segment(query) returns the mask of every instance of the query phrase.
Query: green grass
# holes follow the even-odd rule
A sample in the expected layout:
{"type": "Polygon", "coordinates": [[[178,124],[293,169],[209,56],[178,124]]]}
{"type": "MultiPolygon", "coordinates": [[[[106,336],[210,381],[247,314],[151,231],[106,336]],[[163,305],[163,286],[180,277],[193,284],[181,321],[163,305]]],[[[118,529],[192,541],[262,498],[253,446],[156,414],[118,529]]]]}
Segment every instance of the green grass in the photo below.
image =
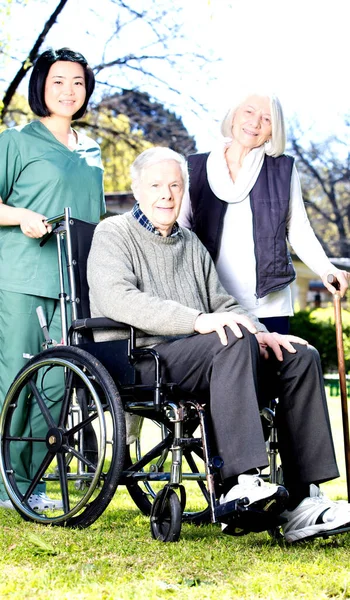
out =
{"type": "MultiPolygon", "coordinates": [[[[120,488],[110,506],[92,527],[81,531],[42,526],[24,522],[15,511],[0,510],[0,598],[23,599],[68,600],[142,599],[173,598],[177,600],[217,599],[225,600],[237,598],[276,600],[300,598],[305,599],[350,598],[350,534],[335,536],[327,540],[319,539],[312,542],[289,546],[283,542],[279,544],[264,533],[235,538],[222,535],[218,526],[203,526],[183,525],[180,541],[174,544],[162,544],[151,539],[148,517],[142,516],[130,499],[124,488],[120,488]]],[[[346,497],[340,406],[340,400],[332,397],[329,401],[332,422],[342,476],[339,480],[326,484],[323,488],[333,499],[346,497]]]]}

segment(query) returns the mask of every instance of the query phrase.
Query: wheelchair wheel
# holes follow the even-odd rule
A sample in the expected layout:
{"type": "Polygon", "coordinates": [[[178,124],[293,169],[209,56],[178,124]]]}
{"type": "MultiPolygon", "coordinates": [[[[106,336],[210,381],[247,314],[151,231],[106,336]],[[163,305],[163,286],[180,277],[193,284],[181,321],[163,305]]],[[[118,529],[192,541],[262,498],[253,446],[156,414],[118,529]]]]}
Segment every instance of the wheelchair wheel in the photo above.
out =
{"type": "MultiPolygon", "coordinates": [[[[135,443],[126,447],[124,474],[135,472],[136,478],[125,476],[123,480],[133,501],[144,515],[150,516],[154,499],[163,487],[165,482],[169,480],[169,472],[171,460],[171,453],[170,448],[174,439],[171,432],[166,426],[150,419],[145,418],[138,438],[135,443]],[[138,473],[146,475],[148,479],[144,481],[137,478],[138,473]]],[[[210,523],[211,519],[209,504],[209,498],[206,486],[206,482],[200,479],[196,480],[196,474],[200,475],[200,466],[202,473],[204,469],[201,448],[184,448],[182,469],[184,480],[187,476],[193,480],[184,482],[188,488],[186,495],[189,499],[188,506],[183,506],[182,521],[198,525],[210,523]]]]}
{"type": "Polygon", "coordinates": [[[151,511],[151,517],[150,521],[152,537],[158,541],[167,542],[176,542],[179,538],[181,530],[181,514],[182,510],[180,501],[175,491],[170,488],[166,487],[156,495],[151,511]]]}
{"type": "Polygon", "coordinates": [[[125,421],[123,408],[118,391],[110,375],[100,362],[80,348],[61,346],[44,351],[29,361],[16,377],[6,397],[0,421],[1,447],[0,467],[6,490],[15,507],[24,519],[44,524],[84,528],[93,523],[103,512],[113,497],[118,484],[124,462],[125,444],[125,421]],[[40,513],[32,508],[31,496],[45,490],[46,495],[56,501],[56,509],[40,513]]]}

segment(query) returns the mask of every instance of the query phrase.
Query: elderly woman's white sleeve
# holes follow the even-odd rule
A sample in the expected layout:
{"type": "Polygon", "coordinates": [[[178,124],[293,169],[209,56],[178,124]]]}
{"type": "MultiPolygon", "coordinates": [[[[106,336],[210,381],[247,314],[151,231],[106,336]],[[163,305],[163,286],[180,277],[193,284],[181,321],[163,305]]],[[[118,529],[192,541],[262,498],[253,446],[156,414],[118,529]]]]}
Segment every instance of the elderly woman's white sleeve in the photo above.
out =
{"type": "Polygon", "coordinates": [[[193,222],[193,216],[190,198],[189,191],[187,190],[184,195],[182,202],[180,212],[177,221],[181,227],[185,227],[192,230],[193,222]]]}
{"type": "Polygon", "coordinates": [[[300,180],[294,164],[292,174],[290,200],[289,212],[287,222],[287,234],[288,240],[294,251],[303,262],[313,271],[320,276],[333,266],[332,265],[325,253],[313,230],[307,215],[302,196],[300,180]]]}

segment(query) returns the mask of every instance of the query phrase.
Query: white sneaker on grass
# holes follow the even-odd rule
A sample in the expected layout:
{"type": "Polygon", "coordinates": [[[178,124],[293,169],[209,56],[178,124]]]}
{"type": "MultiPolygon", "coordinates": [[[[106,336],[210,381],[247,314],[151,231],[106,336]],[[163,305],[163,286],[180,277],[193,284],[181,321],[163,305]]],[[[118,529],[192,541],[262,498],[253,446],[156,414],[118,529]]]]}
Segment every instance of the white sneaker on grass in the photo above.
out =
{"type": "MultiPolygon", "coordinates": [[[[262,511],[269,511],[273,512],[277,515],[283,511],[288,497],[288,492],[283,486],[267,483],[257,475],[247,475],[243,474],[238,477],[238,483],[230,489],[228,493],[220,498],[220,504],[244,498],[248,499],[247,505],[262,511]]],[[[228,524],[222,522],[222,532],[228,527],[228,524]]]]}
{"type": "Polygon", "coordinates": [[[49,498],[44,492],[38,492],[40,493],[33,494],[28,498],[28,503],[32,509],[38,512],[42,512],[46,510],[58,510],[63,508],[63,504],[62,501],[49,498]]]}
{"type": "Polygon", "coordinates": [[[327,498],[316,485],[310,484],[310,497],[305,498],[293,511],[284,511],[281,516],[287,518],[287,522],[282,525],[284,535],[287,542],[291,543],[301,540],[305,540],[315,535],[332,530],[341,528],[346,526],[350,526],[350,504],[343,501],[332,501],[327,498]]]}

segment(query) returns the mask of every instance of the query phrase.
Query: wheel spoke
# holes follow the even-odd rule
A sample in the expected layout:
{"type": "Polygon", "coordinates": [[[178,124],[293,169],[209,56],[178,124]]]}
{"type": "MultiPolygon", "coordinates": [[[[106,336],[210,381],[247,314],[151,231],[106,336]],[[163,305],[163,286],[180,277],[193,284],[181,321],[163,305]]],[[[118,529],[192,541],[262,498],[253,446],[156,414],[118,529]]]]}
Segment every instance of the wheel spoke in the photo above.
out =
{"type": "Polygon", "coordinates": [[[53,427],[56,425],[54,420],[39,391],[33,379],[32,378],[29,382],[30,387],[35,398],[43,415],[48,427],[53,427]]]}
{"type": "Polygon", "coordinates": [[[51,452],[47,452],[47,453],[44,459],[39,468],[34,476],[30,485],[25,495],[24,494],[24,499],[27,500],[34,491],[35,488],[39,483],[52,461],[55,455],[51,452]]]}
{"type": "Polygon", "coordinates": [[[68,485],[67,474],[67,470],[65,458],[62,453],[57,454],[58,471],[59,475],[60,485],[62,496],[64,511],[67,513],[70,509],[70,505],[68,485]]]}
{"type": "Polygon", "coordinates": [[[94,473],[96,470],[96,465],[95,465],[80,453],[77,451],[71,446],[65,445],[64,448],[66,452],[71,454],[79,461],[91,469],[92,469],[94,473]]]}
{"type": "Polygon", "coordinates": [[[75,435],[77,433],[81,430],[88,424],[94,421],[98,417],[97,413],[94,413],[87,418],[81,421],[75,425],[70,429],[66,431],[67,436],[75,435]]]}
{"type": "Polygon", "coordinates": [[[73,391],[72,380],[73,382],[73,373],[70,369],[65,376],[66,383],[65,384],[65,388],[60,414],[58,423],[58,427],[63,428],[67,420],[68,415],[69,411],[70,403],[73,391]]]}

